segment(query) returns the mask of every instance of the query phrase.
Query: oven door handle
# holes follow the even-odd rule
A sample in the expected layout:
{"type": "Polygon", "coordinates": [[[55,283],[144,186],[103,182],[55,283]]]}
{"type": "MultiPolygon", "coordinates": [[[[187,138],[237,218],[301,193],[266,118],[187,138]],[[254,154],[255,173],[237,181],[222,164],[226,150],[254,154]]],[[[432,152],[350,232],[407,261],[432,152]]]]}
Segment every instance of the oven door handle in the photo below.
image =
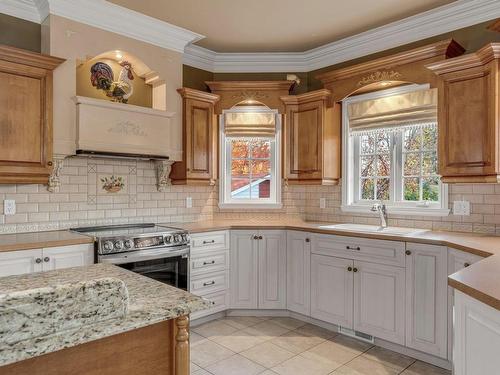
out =
{"type": "Polygon", "coordinates": [[[167,248],[155,249],[155,251],[147,250],[140,250],[132,252],[115,254],[103,255],[99,256],[98,262],[101,263],[122,264],[143,261],[174,257],[181,256],[185,258],[189,257],[189,246],[180,249],[174,250],[170,250],[167,248]]]}

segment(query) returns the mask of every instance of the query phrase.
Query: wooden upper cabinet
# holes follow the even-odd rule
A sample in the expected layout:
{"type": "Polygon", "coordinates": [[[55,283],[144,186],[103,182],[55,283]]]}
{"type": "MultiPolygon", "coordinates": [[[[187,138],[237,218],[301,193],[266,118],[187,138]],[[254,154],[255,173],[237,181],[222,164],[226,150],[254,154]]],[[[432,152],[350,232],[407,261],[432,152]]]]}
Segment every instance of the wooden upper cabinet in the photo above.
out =
{"type": "Polygon", "coordinates": [[[427,65],[428,68],[441,77],[439,85],[438,119],[439,135],[439,173],[442,177],[442,181],[449,183],[472,182],[500,182],[500,98],[499,94],[500,86],[500,59],[500,43],[493,43],[486,46],[477,52],[452,59],[427,65]]]}
{"type": "Polygon", "coordinates": [[[6,46],[0,46],[0,111],[0,183],[47,183],[52,166],[52,71],[65,60],[6,46]]]}
{"type": "Polygon", "coordinates": [[[340,177],[340,128],[334,125],[332,118],[333,108],[328,106],[330,91],[323,89],[304,94],[281,97],[286,107],[284,126],[284,140],[283,144],[284,166],[284,179],[291,184],[337,184],[340,177]]]}
{"type": "Polygon", "coordinates": [[[185,184],[214,185],[217,178],[217,129],[218,129],[214,107],[215,103],[219,100],[219,96],[214,94],[187,88],[182,88],[178,90],[183,99],[183,161],[174,163],[170,177],[173,184],[185,184]]]}

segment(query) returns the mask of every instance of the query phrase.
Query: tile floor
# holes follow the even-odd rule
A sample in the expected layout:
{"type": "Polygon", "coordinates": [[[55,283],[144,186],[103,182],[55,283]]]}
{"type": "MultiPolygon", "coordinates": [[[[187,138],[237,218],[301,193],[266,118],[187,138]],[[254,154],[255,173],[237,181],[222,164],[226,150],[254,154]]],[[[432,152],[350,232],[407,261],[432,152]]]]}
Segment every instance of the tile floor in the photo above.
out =
{"type": "Polygon", "coordinates": [[[227,317],[197,326],[193,326],[191,330],[191,375],[198,375],[330,375],[450,375],[451,372],[432,366],[403,355],[369,344],[290,318],[238,317],[227,317]]]}

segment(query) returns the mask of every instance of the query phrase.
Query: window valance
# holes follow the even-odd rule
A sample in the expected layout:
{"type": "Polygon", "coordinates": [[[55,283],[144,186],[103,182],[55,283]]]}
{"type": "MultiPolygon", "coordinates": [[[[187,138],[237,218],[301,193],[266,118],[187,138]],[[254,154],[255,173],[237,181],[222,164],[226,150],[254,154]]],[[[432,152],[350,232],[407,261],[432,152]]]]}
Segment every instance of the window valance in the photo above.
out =
{"type": "Polygon", "coordinates": [[[234,112],[225,114],[224,130],[226,136],[233,137],[273,137],[276,132],[276,127],[275,114],[273,113],[234,112]]]}

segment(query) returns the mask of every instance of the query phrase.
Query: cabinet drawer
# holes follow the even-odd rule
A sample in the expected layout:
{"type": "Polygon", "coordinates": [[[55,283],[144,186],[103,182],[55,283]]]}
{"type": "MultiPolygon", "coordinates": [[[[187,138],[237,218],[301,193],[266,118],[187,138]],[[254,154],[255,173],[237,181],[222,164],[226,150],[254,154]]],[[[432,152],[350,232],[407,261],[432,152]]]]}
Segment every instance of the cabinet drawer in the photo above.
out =
{"type": "Polygon", "coordinates": [[[225,250],[220,252],[211,252],[207,254],[199,255],[191,257],[191,276],[219,271],[227,269],[228,265],[228,251],[225,250]]]}
{"type": "Polygon", "coordinates": [[[228,309],[228,295],[227,291],[220,292],[211,294],[202,297],[212,302],[212,306],[207,309],[200,311],[191,314],[191,320],[195,319],[210,315],[228,309]]]}
{"type": "Polygon", "coordinates": [[[193,255],[196,255],[199,251],[228,249],[229,245],[229,231],[219,231],[217,232],[212,232],[193,234],[191,236],[191,250],[193,255]]]}
{"type": "Polygon", "coordinates": [[[191,280],[191,285],[190,292],[196,295],[202,296],[219,291],[226,290],[227,288],[227,274],[226,270],[221,272],[215,273],[195,278],[191,280]]]}
{"type": "Polygon", "coordinates": [[[335,256],[357,260],[366,261],[377,263],[404,267],[405,263],[405,243],[403,242],[371,239],[332,235],[317,235],[312,237],[312,246],[311,250],[313,254],[317,254],[329,256],[335,256]]]}

